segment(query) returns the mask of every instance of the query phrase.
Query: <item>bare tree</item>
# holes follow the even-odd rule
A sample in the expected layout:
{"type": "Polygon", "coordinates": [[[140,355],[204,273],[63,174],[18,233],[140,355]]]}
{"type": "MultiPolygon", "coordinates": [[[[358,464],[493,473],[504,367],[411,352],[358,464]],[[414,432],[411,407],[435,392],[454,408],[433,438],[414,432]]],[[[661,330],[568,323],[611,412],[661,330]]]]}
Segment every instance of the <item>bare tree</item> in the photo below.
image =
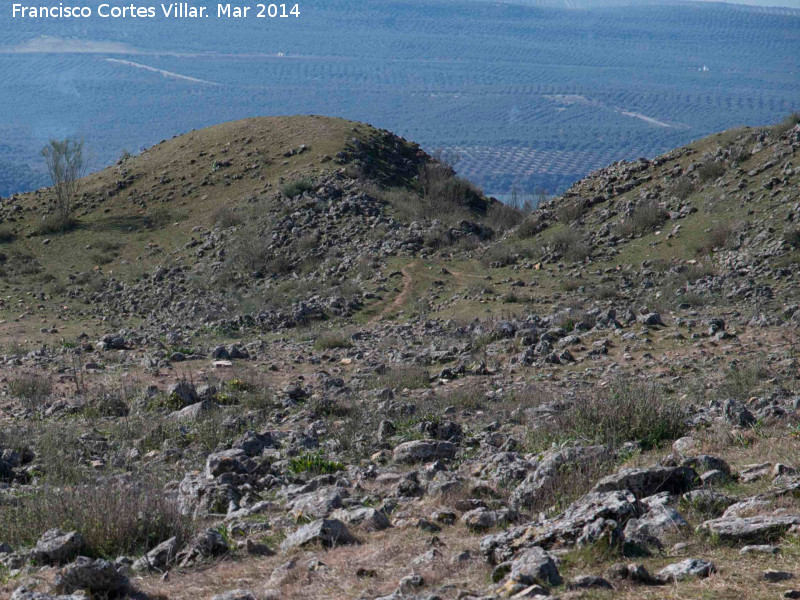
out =
{"type": "Polygon", "coordinates": [[[80,179],[84,176],[87,166],[87,161],[84,151],[84,141],[73,138],[68,138],[63,140],[52,140],[42,149],[41,153],[45,160],[56,196],[57,222],[61,230],[66,229],[71,223],[74,200],[78,193],[80,179]]]}

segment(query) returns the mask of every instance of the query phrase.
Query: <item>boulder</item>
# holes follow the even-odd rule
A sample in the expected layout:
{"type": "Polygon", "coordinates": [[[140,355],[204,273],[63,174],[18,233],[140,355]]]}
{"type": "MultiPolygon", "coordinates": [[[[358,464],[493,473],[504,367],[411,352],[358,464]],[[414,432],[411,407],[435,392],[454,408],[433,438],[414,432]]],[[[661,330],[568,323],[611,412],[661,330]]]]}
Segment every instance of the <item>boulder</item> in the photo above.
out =
{"type": "Polygon", "coordinates": [[[727,422],[734,426],[744,428],[751,427],[756,423],[757,419],[749,409],[742,403],[734,399],[729,399],[724,402],[723,409],[724,417],[727,422]]]}
{"type": "Polygon", "coordinates": [[[177,537],[172,537],[159,545],[134,562],[131,568],[134,573],[143,573],[149,571],[157,571],[164,572],[175,559],[178,552],[177,541],[177,537]]]}
{"type": "Polygon", "coordinates": [[[180,483],[178,489],[178,502],[181,513],[185,515],[191,515],[195,518],[202,518],[212,515],[228,515],[238,510],[241,493],[235,485],[208,480],[206,474],[187,474],[180,483]]]}
{"type": "Polygon", "coordinates": [[[756,554],[773,555],[777,555],[780,551],[778,547],[771,545],[765,544],[763,545],[748,545],[741,548],[739,552],[740,555],[756,554]]]}
{"type": "Polygon", "coordinates": [[[278,441],[270,432],[258,433],[249,431],[244,434],[242,438],[235,443],[234,447],[243,450],[248,457],[255,457],[260,455],[266,448],[278,448],[280,445],[278,441]]]}
{"type": "Polygon", "coordinates": [[[380,531],[391,527],[390,520],[383,511],[367,507],[361,507],[350,509],[342,509],[334,511],[331,516],[342,521],[347,524],[369,531],[380,531]]]}
{"type": "Polygon", "coordinates": [[[535,546],[526,550],[512,562],[509,574],[509,580],[517,584],[530,585],[559,585],[563,582],[553,557],[541,547],[535,546]]]}
{"type": "Polygon", "coordinates": [[[685,459],[681,462],[681,466],[689,467],[700,473],[708,471],[717,470],[722,472],[727,476],[731,476],[731,469],[727,462],[721,458],[704,454],[693,456],[685,459]]]}
{"type": "Polygon", "coordinates": [[[87,557],[79,556],[75,561],[62,568],[55,577],[54,584],[55,589],[64,593],[71,593],[82,590],[95,595],[101,594],[109,596],[115,596],[121,594],[129,588],[129,582],[127,577],[119,572],[114,564],[106,560],[100,559],[93,560],[87,557]]]}
{"type": "Polygon", "coordinates": [[[715,536],[720,542],[735,544],[762,544],[771,542],[781,537],[791,526],[800,524],[800,515],[790,516],[772,516],[763,515],[759,516],[739,518],[735,517],[725,517],[704,522],[697,527],[697,532],[715,536]]]}
{"type": "Polygon", "coordinates": [[[564,469],[572,467],[581,467],[610,460],[612,455],[606,446],[599,445],[594,446],[576,446],[564,448],[546,453],[533,472],[528,475],[514,490],[511,499],[512,506],[518,510],[524,510],[536,501],[542,492],[557,485],[564,469]]]}
{"type": "Polygon", "coordinates": [[[38,563],[50,565],[58,565],[65,564],[76,558],[85,548],[85,541],[81,534],[75,531],[67,533],[57,529],[53,529],[44,533],[38,541],[30,555],[30,559],[38,563]]]}
{"type": "Polygon", "coordinates": [[[660,326],[664,325],[663,321],[659,313],[655,312],[652,312],[637,316],[637,321],[642,324],[651,327],[660,326]]]}
{"type": "Polygon", "coordinates": [[[83,594],[67,595],[52,595],[39,592],[30,591],[25,586],[20,586],[12,593],[9,600],[86,600],[86,596],[83,594]]]}
{"type": "Polygon", "coordinates": [[[497,564],[511,560],[521,548],[536,546],[549,548],[557,544],[574,545],[583,534],[587,525],[603,520],[615,521],[620,528],[630,519],[641,514],[641,506],[636,498],[628,491],[612,491],[599,493],[589,493],[577,500],[561,514],[557,517],[514,528],[484,537],[480,543],[481,550],[487,561],[497,564]]]}
{"type": "Polygon", "coordinates": [[[460,521],[470,530],[474,532],[480,532],[512,522],[516,519],[516,514],[508,509],[490,510],[484,507],[479,507],[463,514],[460,521]]]}
{"type": "Polygon", "coordinates": [[[227,554],[230,550],[228,543],[223,535],[218,530],[209,528],[197,535],[186,548],[180,551],[176,557],[181,566],[186,566],[200,559],[204,559],[220,556],[227,554]]]}
{"type": "Polygon", "coordinates": [[[669,533],[675,533],[681,530],[689,529],[689,524],[683,516],[675,509],[667,506],[661,506],[651,510],[641,517],[629,520],[624,530],[625,536],[630,537],[644,536],[660,537],[669,533]]]}
{"type": "Polygon", "coordinates": [[[455,457],[456,449],[456,445],[451,442],[428,439],[407,442],[399,445],[394,448],[393,454],[395,462],[408,463],[426,462],[445,459],[449,460],[455,457]]]}
{"type": "Polygon", "coordinates": [[[245,474],[252,470],[255,466],[242,449],[232,449],[211,454],[207,457],[205,471],[207,479],[214,479],[225,473],[232,473],[245,474]]]}
{"type": "Polygon", "coordinates": [[[716,572],[716,566],[712,563],[704,560],[691,558],[680,562],[669,565],[656,574],[656,578],[663,583],[672,583],[681,581],[692,578],[706,578],[711,574],[716,572]]]}
{"type": "Polygon", "coordinates": [[[709,516],[718,517],[723,514],[728,507],[735,503],[735,500],[721,493],[707,489],[699,489],[688,492],[681,497],[681,502],[691,508],[709,516]]]}
{"type": "Polygon", "coordinates": [[[178,423],[191,423],[196,421],[203,415],[217,408],[217,405],[209,401],[202,401],[190,405],[169,414],[167,418],[178,423]]]}
{"type": "Polygon", "coordinates": [[[593,488],[593,492],[599,493],[615,490],[629,490],[639,498],[650,496],[664,491],[677,495],[687,492],[694,488],[698,479],[698,475],[695,470],[689,467],[671,467],[656,466],[647,468],[633,468],[625,469],[601,479],[593,488]]]}
{"type": "Polygon", "coordinates": [[[661,581],[652,576],[642,564],[633,563],[629,564],[617,563],[610,568],[607,573],[609,579],[616,580],[625,580],[644,585],[662,585],[661,581]]]}
{"type": "Polygon", "coordinates": [[[358,542],[341,521],[333,519],[320,519],[303,526],[287,537],[281,544],[281,549],[285,552],[297,547],[304,547],[313,544],[319,544],[325,547],[330,548],[340,545],[348,545],[358,542]]]}
{"type": "Polygon", "coordinates": [[[299,495],[288,504],[288,507],[296,517],[306,517],[314,519],[327,517],[335,510],[343,507],[343,500],[347,495],[346,490],[336,487],[325,487],[308,493],[299,495]]]}
{"type": "Polygon", "coordinates": [[[604,578],[597,576],[584,575],[577,577],[567,584],[567,589],[570,590],[593,589],[613,589],[613,585],[604,578]]]}
{"type": "Polygon", "coordinates": [[[186,381],[178,381],[169,388],[166,395],[172,400],[178,403],[181,407],[185,407],[200,401],[197,391],[194,385],[186,381]]]}

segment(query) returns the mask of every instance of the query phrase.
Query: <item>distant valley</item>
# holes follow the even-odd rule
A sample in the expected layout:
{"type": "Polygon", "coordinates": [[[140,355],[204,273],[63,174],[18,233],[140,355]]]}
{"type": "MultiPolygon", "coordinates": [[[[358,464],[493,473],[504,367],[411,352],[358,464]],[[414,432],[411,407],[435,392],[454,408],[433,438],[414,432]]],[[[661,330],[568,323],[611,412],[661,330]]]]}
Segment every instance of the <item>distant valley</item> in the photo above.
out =
{"type": "Polygon", "coordinates": [[[170,135],[224,121],[257,115],[324,114],[365,121],[419,141],[429,151],[440,147],[459,158],[456,169],[491,193],[502,194],[512,189],[560,191],[588,172],[617,160],[651,156],[715,131],[739,125],[774,122],[800,107],[800,11],[784,8],[760,8],[711,3],[639,3],[632,6],[559,7],[580,5],[551,2],[520,3],[375,1],[365,5],[348,0],[302,2],[300,19],[184,22],[178,27],[168,20],[114,22],[100,19],[85,22],[12,20],[7,12],[0,14],[0,71],[5,75],[0,95],[0,197],[46,184],[38,150],[48,138],[81,135],[93,152],[93,170],[112,163],[126,150],[133,153],[170,135]]]}

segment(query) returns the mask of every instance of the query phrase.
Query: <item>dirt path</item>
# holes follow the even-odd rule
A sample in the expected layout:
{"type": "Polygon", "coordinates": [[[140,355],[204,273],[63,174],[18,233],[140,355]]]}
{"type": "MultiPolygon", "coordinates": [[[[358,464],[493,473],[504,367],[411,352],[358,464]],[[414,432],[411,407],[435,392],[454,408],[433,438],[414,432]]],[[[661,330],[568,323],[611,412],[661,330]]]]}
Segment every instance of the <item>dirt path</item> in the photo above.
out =
{"type": "Polygon", "coordinates": [[[377,315],[370,319],[369,324],[373,325],[401,307],[408,299],[411,293],[413,285],[413,278],[410,272],[420,261],[415,261],[402,267],[401,272],[403,279],[403,284],[400,292],[389,305],[388,305],[377,315]]]}

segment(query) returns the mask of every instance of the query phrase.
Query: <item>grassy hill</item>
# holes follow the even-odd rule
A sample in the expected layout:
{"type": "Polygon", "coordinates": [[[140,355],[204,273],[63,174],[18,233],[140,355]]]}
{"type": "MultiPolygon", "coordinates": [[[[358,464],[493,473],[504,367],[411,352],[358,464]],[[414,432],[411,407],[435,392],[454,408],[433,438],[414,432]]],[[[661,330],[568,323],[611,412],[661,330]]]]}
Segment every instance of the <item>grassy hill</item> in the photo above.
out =
{"type": "Polygon", "coordinates": [[[43,600],[85,588],[96,598],[243,599],[515,598],[548,594],[577,599],[707,598],[764,600],[796,594],[800,477],[800,386],[796,346],[800,298],[795,282],[800,272],[800,122],[795,114],[776,126],[726,130],[655,158],[609,164],[534,211],[502,206],[407,140],[363,124],[321,117],[262,118],[230,123],[176,137],[84,180],[73,229],[48,233],[52,190],[43,189],[3,203],[0,220],[0,597],[43,600]]]}
{"type": "MultiPolygon", "coordinates": [[[[203,313],[266,309],[304,299],[305,294],[333,289],[338,277],[320,272],[329,263],[349,265],[339,276],[344,284],[360,270],[372,271],[370,256],[357,265],[353,254],[365,252],[363,235],[378,243],[405,228],[416,215],[437,216],[449,223],[467,217],[490,221],[515,212],[482,197],[479,191],[433,161],[418,146],[367,125],[321,117],[257,118],[221,125],[165,141],[135,157],[124,158],[114,166],[84,178],[74,210],[75,225],[64,233],[53,229],[54,194],[48,189],[13,197],[0,208],[3,292],[7,294],[0,308],[5,336],[14,338],[56,328],[58,336],[73,335],[96,323],[85,306],[93,298],[121,287],[149,286],[155,270],[182,269],[192,292],[203,294],[210,303],[203,313]],[[321,231],[315,218],[328,218],[328,205],[341,201],[343,195],[353,198],[352,211],[336,212],[328,228],[321,231]],[[256,305],[240,296],[263,295],[270,284],[276,297],[256,305]],[[365,219],[362,230],[348,231],[359,214],[365,219]],[[292,286],[302,278],[310,279],[302,292],[292,286]],[[444,198],[429,203],[431,189],[444,198]]],[[[134,324],[151,317],[159,301],[154,298],[149,310],[140,306],[127,315],[134,324]]],[[[110,317],[119,327],[131,325],[114,308],[108,315],[92,314],[102,322],[110,317]]],[[[148,290],[157,297],[159,289],[148,290]]]]}

